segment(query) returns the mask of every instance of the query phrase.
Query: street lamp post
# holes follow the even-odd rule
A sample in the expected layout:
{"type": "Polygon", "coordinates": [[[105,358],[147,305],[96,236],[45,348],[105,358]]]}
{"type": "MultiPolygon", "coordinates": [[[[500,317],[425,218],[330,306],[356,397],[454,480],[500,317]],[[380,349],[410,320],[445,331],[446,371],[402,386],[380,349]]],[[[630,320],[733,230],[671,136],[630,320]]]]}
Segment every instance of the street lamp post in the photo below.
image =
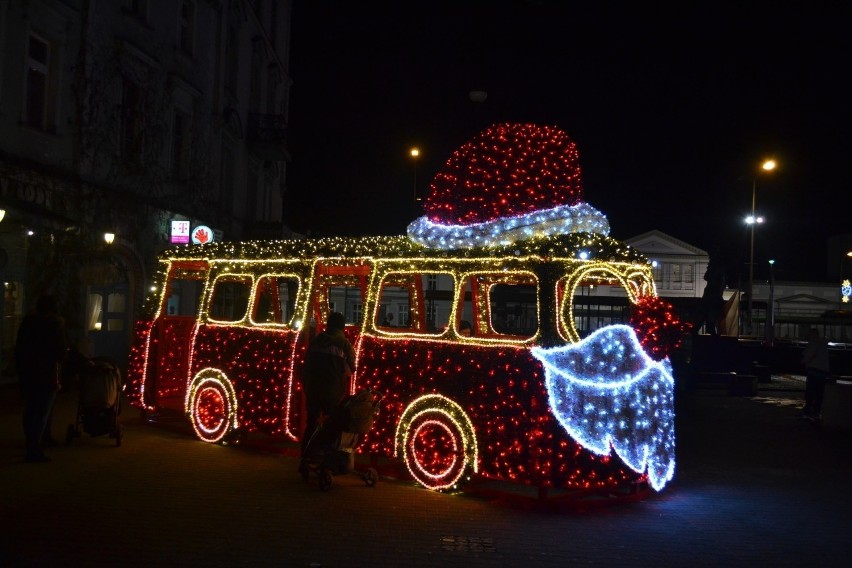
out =
{"type": "Polygon", "coordinates": [[[769,293],[768,314],[766,332],[766,344],[770,347],[774,345],[775,306],[774,301],[774,266],[775,260],[769,260],[769,293]]]}
{"type": "MultiPolygon", "coordinates": [[[[753,286],[754,264],[754,247],[755,225],[764,222],[764,217],[755,215],[756,197],[756,182],[757,178],[753,176],[751,210],[751,215],[746,218],[746,223],[750,225],[750,248],[749,271],[748,288],[747,292],[748,296],[747,317],[746,327],[749,334],[753,334],[753,286]]],[[[774,170],[777,164],[774,160],[765,160],[761,166],[761,169],[768,172],[774,170]]]]}
{"type": "Polygon", "coordinates": [[[418,148],[415,147],[410,150],[410,156],[412,157],[414,164],[414,187],[413,185],[414,193],[414,199],[415,205],[419,200],[417,190],[417,163],[420,153],[418,148]]]}

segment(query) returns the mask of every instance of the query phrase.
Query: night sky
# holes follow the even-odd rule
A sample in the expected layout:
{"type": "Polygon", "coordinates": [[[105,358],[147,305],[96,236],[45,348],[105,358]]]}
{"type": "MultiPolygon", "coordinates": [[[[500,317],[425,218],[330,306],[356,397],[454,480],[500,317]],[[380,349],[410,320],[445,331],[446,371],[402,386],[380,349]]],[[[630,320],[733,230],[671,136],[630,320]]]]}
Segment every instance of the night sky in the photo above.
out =
{"type": "Polygon", "coordinates": [[[314,235],[402,235],[408,223],[423,213],[414,203],[415,165],[408,152],[413,145],[422,151],[416,166],[416,190],[424,196],[431,180],[454,150],[493,123],[528,122],[561,128],[578,144],[585,200],[608,216],[613,237],[621,240],[657,229],[724,258],[731,284],[748,273],[749,233],[743,220],[751,208],[752,180],[757,175],[757,209],[768,221],[757,229],[755,241],[755,279],[765,275],[766,260],[773,258],[779,280],[825,280],[827,238],[852,231],[849,193],[852,188],[852,113],[850,9],[841,2],[750,3],[688,2],[677,3],[520,1],[508,2],[359,2],[294,0],[291,50],[290,163],[284,217],[293,230],[314,235]],[[768,176],[757,172],[765,157],[776,158],[780,168],[768,176]],[[489,93],[484,103],[472,102],[467,94],[474,89],[489,93]]]}

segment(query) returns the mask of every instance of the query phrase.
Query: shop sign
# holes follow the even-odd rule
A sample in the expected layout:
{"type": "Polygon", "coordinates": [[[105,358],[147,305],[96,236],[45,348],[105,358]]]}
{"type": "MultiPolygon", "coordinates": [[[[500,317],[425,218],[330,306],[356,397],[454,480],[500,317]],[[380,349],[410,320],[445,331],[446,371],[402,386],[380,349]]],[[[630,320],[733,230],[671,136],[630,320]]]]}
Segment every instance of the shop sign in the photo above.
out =
{"type": "Polygon", "coordinates": [[[188,244],[190,240],[190,221],[186,220],[171,220],[171,227],[170,242],[173,244],[188,244]]]}
{"type": "Polygon", "coordinates": [[[191,238],[192,244],[203,244],[213,242],[215,241],[214,231],[207,226],[203,225],[199,225],[193,229],[191,238]]]}
{"type": "Polygon", "coordinates": [[[13,196],[23,202],[35,204],[45,208],[49,210],[53,210],[53,195],[51,189],[45,187],[39,184],[23,182],[6,178],[0,178],[0,194],[7,196],[13,196]]]}

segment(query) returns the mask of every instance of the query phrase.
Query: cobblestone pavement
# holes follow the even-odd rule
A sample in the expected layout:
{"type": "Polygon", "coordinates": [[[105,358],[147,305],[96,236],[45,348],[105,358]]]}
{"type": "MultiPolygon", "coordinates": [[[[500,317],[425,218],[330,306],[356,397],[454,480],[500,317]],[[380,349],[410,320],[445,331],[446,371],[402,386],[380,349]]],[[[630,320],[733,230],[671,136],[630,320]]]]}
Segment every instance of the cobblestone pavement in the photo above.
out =
{"type": "MultiPolygon", "coordinates": [[[[521,495],[502,499],[490,493],[443,494],[427,491],[402,478],[383,478],[371,489],[355,477],[336,477],[331,491],[323,492],[299,479],[294,448],[230,447],[200,443],[183,424],[143,424],[136,410],[126,408],[121,418],[125,434],[121,448],[105,437],[84,437],[50,450],[51,463],[24,464],[19,402],[14,387],[0,387],[0,566],[320,566],[324,567],[417,566],[475,567],[480,566],[846,566],[851,551],[852,499],[848,490],[852,478],[852,433],[827,432],[797,416],[802,397],[801,381],[779,377],[762,387],[757,397],[731,397],[720,391],[678,393],[678,464],[674,480],[663,491],[636,502],[620,502],[601,507],[543,506],[521,495]]],[[[52,430],[58,436],[73,419],[76,401],[72,393],[61,394],[52,430]]]]}

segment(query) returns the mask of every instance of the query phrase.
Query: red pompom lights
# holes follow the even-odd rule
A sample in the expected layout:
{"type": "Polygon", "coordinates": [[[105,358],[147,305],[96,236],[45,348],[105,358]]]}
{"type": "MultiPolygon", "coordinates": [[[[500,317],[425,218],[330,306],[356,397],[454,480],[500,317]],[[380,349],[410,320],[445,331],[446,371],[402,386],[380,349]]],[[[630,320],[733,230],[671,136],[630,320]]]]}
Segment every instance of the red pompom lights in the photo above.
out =
{"type": "Polygon", "coordinates": [[[424,211],[432,222],[447,224],[472,224],[485,222],[504,217],[510,217],[565,205],[573,206],[580,202],[582,195],[581,173],[576,145],[565,132],[555,127],[508,123],[495,125],[481,133],[455,151],[431,183],[429,196],[425,199],[424,211]]]}

